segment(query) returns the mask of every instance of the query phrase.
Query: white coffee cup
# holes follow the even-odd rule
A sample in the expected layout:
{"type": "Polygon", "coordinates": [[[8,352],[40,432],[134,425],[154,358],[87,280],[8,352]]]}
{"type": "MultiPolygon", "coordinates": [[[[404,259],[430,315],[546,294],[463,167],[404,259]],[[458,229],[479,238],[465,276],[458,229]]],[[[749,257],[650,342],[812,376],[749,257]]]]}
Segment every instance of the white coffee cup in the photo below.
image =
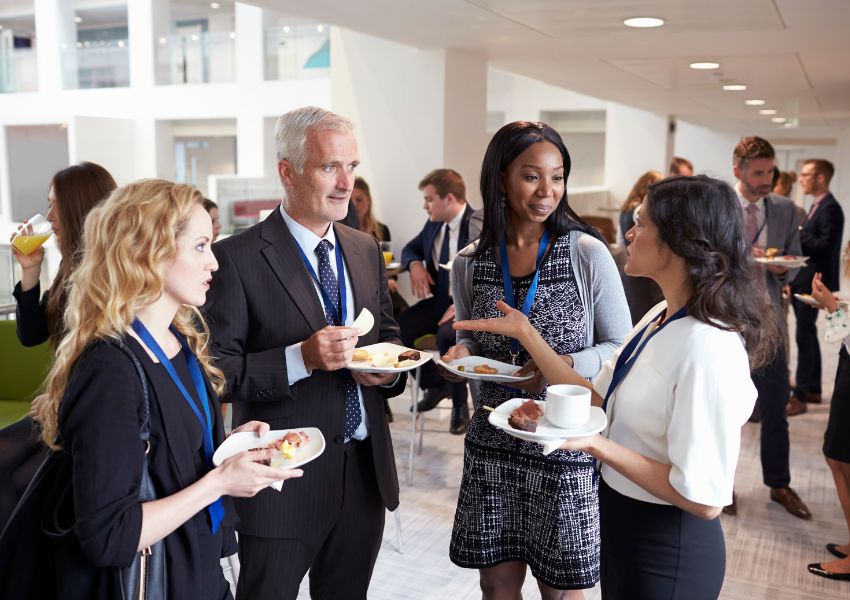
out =
{"type": "Polygon", "coordinates": [[[556,427],[571,428],[581,426],[590,419],[591,395],[590,390],[582,386],[565,384],[547,386],[546,396],[545,416],[556,427]]]}

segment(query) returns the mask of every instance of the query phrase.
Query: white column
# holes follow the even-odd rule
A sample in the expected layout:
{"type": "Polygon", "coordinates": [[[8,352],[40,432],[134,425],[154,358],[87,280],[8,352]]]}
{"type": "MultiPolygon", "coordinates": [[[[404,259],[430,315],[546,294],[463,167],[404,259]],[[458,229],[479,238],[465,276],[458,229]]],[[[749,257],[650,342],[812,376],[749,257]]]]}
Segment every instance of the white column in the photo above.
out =
{"type": "Polygon", "coordinates": [[[131,86],[135,88],[147,88],[155,86],[155,60],[158,37],[168,35],[169,25],[169,7],[168,0],[151,0],[145,1],[129,0],[127,4],[128,28],[131,86]]]}
{"type": "Polygon", "coordinates": [[[264,78],[263,68],[264,62],[263,48],[264,38],[263,9],[237,1],[235,5],[235,21],[236,81],[243,97],[237,117],[237,172],[239,176],[258,177],[269,176],[274,178],[274,173],[264,173],[265,156],[272,151],[270,141],[266,139],[263,115],[259,108],[260,88],[264,78]]]}
{"type": "Polygon", "coordinates": [[[36,50],[38,66],[39,91],[43,93],[65,89],[75,89],[77,85],[77,72],[75,56],[76,30],[75,15],[72,3],[66,0],[33,0],[36,35],[36,50]]]}
{"type": "Polygon", "coordinates": [[[452,168],[462,175],[466,184],[467,199],[474,208],[482,207],[479,182],[481,164],[488,140],[486,133],[487,95],[487,61],[455,50],[448,50],[445,54],[445,65],[443,141],[443,167],[452,168]]]}

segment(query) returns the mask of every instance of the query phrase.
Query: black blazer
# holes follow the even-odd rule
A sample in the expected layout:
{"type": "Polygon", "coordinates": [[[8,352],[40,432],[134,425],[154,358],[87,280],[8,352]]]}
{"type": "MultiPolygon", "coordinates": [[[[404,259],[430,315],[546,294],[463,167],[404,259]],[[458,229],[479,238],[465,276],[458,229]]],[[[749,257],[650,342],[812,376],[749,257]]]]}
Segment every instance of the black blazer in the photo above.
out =
{"type": "MultiPolygon", "coordinates": [[[[327,325],[325,314],[295,241],[278,209],[262,222],[212,246],[220,267],[214,274],[205,309],[213,336],[212,353],[229,381],[224,401],[233,403],[234,425],[254,419],[268,422],[273,429],[316,427],[322,431],[328,445],[321,457],[304,466],[304,477],[284,483],[283,493],[264,489],[253,499],[235,500],[240,518],[239,531],[259,537],[299,537],[321,525],[341,502],[340,478],[343,467],[344,403],[338,389],[343,373],[318,370],[289,387],[284,347],[304,340],[327,325]]],[[[383,256],[376,240],[372,236],[336,223],[333,228],[352,282],[356,316],[364,306],[376,317],[375,327],[360,339],[360,346],[381,342],[400,342],[398,326],[393,318],[383,256]]],[[[363,387],[362,391],[368,422],[378,488],[385,505],[393,511],[398,504],[398,483],[390,434],[382,396],[398,395],[404,388],[406,377],[402,376],[392,388],[363,387]]]]}
{"type": "Polygon", "coordinates": [[[811,281],[816,272],[823,273],[823,283],[832,291],[839,290],[840,283],[841,246],[844,222],[843,210],[832,194],[828,193],[821,201],[812,218],[807,220],[800,230],[800,237],[803,256],[810,256],[806,266],[802,268],[793,283],[795,293],[809,293],[811,289],[811,281]]]}
{"type": "MultiPolygon", "coordinates": [[[[429,220],[425,224],[419,234],[404,246],[401,261],[403,269],[407,269],[411,261],[424,261],[427,269],[435,281],[439,266],[433,264],[432,251],[438,233],[444,226],[445,222],[433,222],[429,220]]],[[[482,217],[476,216],[475,225],[470,228],[470,221],[476,211],[467,204],[464,211],[458,234],[458,252],[477,238],[480,233],[480,222],[482,217]]],[[[434,290],[432,285],[432,294],[434,290]]]]}
{"type": "MultiPolygon", "coordinates": [[[[138,498],[144,455],[138,429],[143,415],[143,394],[135,366],[119,348],[105,342],[98,342],[89,347],[76,363],[61,405],[59,419],[60,440],[72,463],[75,514],[74,541],[88,562],[98,567],[129,565],[136,553],[141,530],[142,512],[138,498]]],[[[175,387],[158,388],[149,374],[151,419],[149,470],[159,498],[171,495],[195,482],[194,466],[195,454],[190,447],[176,411],[184,400],[175,387]]],[[[194,522],[190,519],[164,539],[168,561],[169,597],[201,600],[199,583],[202,569],[219,568],[218,563],[201,565],[194,522]]],[[[99,581],[80,582],[77,573],[75,583],[90,589],[78,590],[80,598],[108,597],[103,579],[109,575],[110,569],[93,570],[99,581]]],[[[225,497],[224,543],[223,556],[236,551],[233,527],[237,519],[233,504],[225,497]]],[[[224,439],[220,408],[215,393],[206,382],[215,419],[214,440],[217,447],[224,439]]],[[[125,335],[124,343],[136,353],[147,372],[156,367],[135,339],[125,335]]],[[[67,561],[66,567],[73,570],[73,561],[67,561]]]]}
{"type": "Polygon", "coordinates": [[[19,281],[14,288],[13,295],[16,300],[16,330],[17,336],[22,345],[29,347],[36,346],[48,340],[49,334],[47,322],[46,309],[50,291],[46,291],[39,299],[40,289],[40,283],[24,293],[21,289],[21,284],[19,281]]]}

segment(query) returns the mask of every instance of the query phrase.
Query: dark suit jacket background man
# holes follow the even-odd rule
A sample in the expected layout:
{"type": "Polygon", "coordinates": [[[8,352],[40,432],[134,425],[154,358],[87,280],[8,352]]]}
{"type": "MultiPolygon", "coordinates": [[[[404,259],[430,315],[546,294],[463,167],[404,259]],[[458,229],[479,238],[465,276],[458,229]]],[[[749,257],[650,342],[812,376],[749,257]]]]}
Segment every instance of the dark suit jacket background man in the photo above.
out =
{"type": "MultiPolygon", "coordinates": [[[[745,234],[751,244],[754,257],[762,257],[766,248],[777,248],[781,254],[800,255],[799,225],[795,205],[788,199],[771,193],[775,166],[775,151],[768,141],[759,137],[746,137],[739,142],[733,153],[733,170],[738,181],[736,188],[742,208],[745,234]]],[[[764,483],[770,488],[770,499],[780,503],[792,514],[800,518],[809,519],[812,513],[790,486],[790,445],[786,407],[790,391],[784,346],[780,346],[772,362],[751,375],[758,392],[758,403],[761,415],[761,458],[764,483]]],[[[782,287],[796,275],[796,271],[778,266],[761,266],[756,272],[759,286],[765,286],[774,308],[776,326],[785,329],[785,321],[782,314],[782,287]]],[[[736,514],[738,501],[733,494],[733,504],[723,510],[728,514],[736,514]]]]}
{"type": "Polygon", "coordinates": [[[238,504],[241,567],[237,597],[255,600],[296,598],[303,577],[309,569],[312,598],[365,598],[382,537],[385,510],[398,507],[398,483],[389,429],[381,396],[401,393],[406,380],[405,376],[352,373],[346,369],[358,340],[354,328],[338,325],[340,311],[348,325],[364,306],[375,315],[375,327],[360,339],[361,346],[381,341],[400,342],[398,328],[393,319],[383,256],[375,238],[337,223],[346,215],[359,157],[350,121],[321,108],[307,107],[287,113],[278,120],[275,137],[279,175],[284,188],[283,204],[262,222],[213,246],[220,268],[214,277],[205,309],[212,329],[212,352],[229,383],[224,401],[233,403],[234,425],[254,419],[268,422],[272,429],[319,427],[328,443],[322,456],[306,465],[299,485],[286,485],[281,493],[269,488],[238,504]],[[339,252],[344,261],[342,275],[336,261],[339,252]]]}
{"type": "MultiPolygon", "coordinates": [[[[841,247],[844,221],[843,210],[828,188],[835,170],[831,162],[821,159],[811,159],[804,162],[799,177],[804,193],[813,196],[814,200],[800,233],[802,254],[809,257],[807,265],[800,270],[792,285],[793,293],[810,294],[813,276],[818,272],[822,273],[824,284],[831,290],[838,290],[840,286],[841,247]]],[[[805,402],[822,402],[821,383],[822,373],[820,348],[816,325],[818,310],[793,298],[793,304],[796,320],[796,340],[798,348],[798,361],[796,370],[794,395],[789,403],[788,410],[789,415],[801,414],[807,410],[805,402]]]]}
{"type": "MultiPolygon", "coordinates": [[[[443,354],[455,343],[456,334],[451,327],[454,317],[454,306],[450,295],[449,272],[438,265],[451,261],[460,250],[479,237],[482,225],[483,213],[474,211],[466,202],[464,181],[460,174],[450,169],[436,169],[425,176],[419,184],[429,218],[420,233],[404,247],[401,258],[402,268],[409,270],[412,292],[421,300],[398,317],[402,338],[406,346],[412,346],[417,337],[436,332],[439,351],[443,354]]],[[[469,420],[467,382],[448,382],[442,379],[433,363],[429,362],[421,368],[421,386],[426,390],[424,399],[418,404],[418,411],[432,410],[440,400],[450,396],[453,402],[450,430],[456,434],[464,433],[469,420]]]]}

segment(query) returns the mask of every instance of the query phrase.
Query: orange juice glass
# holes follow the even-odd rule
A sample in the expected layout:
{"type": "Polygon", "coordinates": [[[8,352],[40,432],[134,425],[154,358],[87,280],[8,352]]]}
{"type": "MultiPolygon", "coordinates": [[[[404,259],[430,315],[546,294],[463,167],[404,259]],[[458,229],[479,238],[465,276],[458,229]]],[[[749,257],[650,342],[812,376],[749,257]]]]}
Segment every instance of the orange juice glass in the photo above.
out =
{"type": "Polygon", "coordinates": [[[22,254],[28,255],[41,247],[52,234],[52,227],[50,222],[40,214],[36,214],[33,218],[29,219],[18,231],[12,240],[11,245],[22,254]]]}

